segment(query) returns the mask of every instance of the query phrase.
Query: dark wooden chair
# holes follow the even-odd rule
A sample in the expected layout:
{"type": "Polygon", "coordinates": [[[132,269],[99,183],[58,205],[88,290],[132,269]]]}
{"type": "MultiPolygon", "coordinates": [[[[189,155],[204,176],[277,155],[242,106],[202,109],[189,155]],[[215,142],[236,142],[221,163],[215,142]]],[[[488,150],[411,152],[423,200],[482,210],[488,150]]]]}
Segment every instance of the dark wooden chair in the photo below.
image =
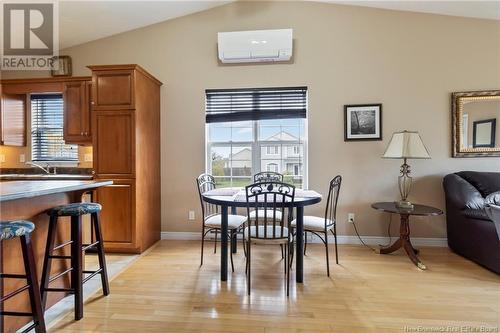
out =
{"type": "MultiPolygon", "coordinates": [[[[196,179],[202,212],[202,230],[201,253],[201,257],[200,266],[203,266],[204,243],[206,235],[210,232],[215,232],[215,236],[214,253],[216,253],[217,243],[217,233],[220,232],[222,220],[221,218],[219,206],[205,202],[202,196],[204,193],[215,189],[216,185],[214,177],[208,174],[202,174],[196,179]]],[[[237,233],[248,218],[240,215],[228,214],[228,227],[230,239],[234,242],[236,242],[237,233]]],[[[230,251],[230,255],[232,270],[234,273],[233,251],[230,251]]]]}
{"type": "MultiPolygon", "coordinates": [[[[35,328],[35,333],[45,333],[46,329],[45,324],[41,300],[41,295],[36,272],[36,266],[31,238],[31,234],[35,228],[33,222],[18,220],[20,221],[8,221],[0,222],[0,242],[19,237],[22,251],[25,270],[25,275],[15,274],[0,273],[0,279],[25,279],[28,284],[4,296],[0,294],[0,329],[3,333],[3,320],[4,316],[24,316],[33,318],[33,324],[26,328],[23,332],[28,332],[35,328]],[[26,290],[28,290],[31,307],[31,313],[8,311],[4,311],[3,306],[4,302],[26,290]]],[[[1,280],[0,284],[4,284],[1,280]]]]}
{"type": "Polygon", "coordinates": [[[83,284],[98,274],[101,276],[102,289],[105,296],[109,295],[109,285],[104,250],[99,213],[102,208],[100,204],[94,203],[74,203],[63,205],[50,209],[47,213],[50,217],[41,283],[42,304],[45,309],[47,298],[47,292],[58,292],[73,293],[75,296],[75,320],[80,320],[83,316],[83,284]],[[64,216],[71,217],[71,240],[62,244],[56,246],[55,241],[57,230],[58,217],[64,216]],[[91,244],[82,244],[82,215],[90,214],[91,218],[92,228],[95,234],[95,242],[91,244]],[[92,271],[83,270],[83,257],[86,251],[91,249],[97,250],[99,265],[99,269],[92,271]],[[51,272],[52,259],[65,260],[70,260],[72,264],[70,268],[54,276],[50,276],[51,272]],[[71,288],[49,288],[49,283],[69,273],[71,274],[71,288]],[[64,248],[67,244],[71,246],[71,252],[70,256],[59,255],[53,254],[56,250],[64,248]],[[83,274],[90,274],[84,278],[83,274]]]}
{"type": "Polygon", "coordinates": [[[250,296],[251,284],[251,244],[278,244],[284,247],[284,269],[287,282],[286,287],[287,297],[289,294],[289,281],[291,258],[290,254],[293,250],[293,238],[290,223],[293,210],[293,204],[295,196],[295,186],[281,182],[267,181],[263,181],[245,187],[246,194],[247,212],[249,215],[252,210],[256,212],[255,219],[249,220],[244,230],[244,240],[246,252],[247,291],[250,296]],[[278,215],[282,215],[279,220],[278,215]]]}
{"type": "MultiPolygon", "coordinates": [[[[336,220],[336,213],[342,178],[340,175],[338,175],[330,181],[328,196],[326,203],[325,215],[324,217],[308,216],[304,216],[303,220],[304,226],[305,238],[304,254],[306,253],[307,245],[307,233],[309,232],[319,237],[325,245],[326,252],[327,276],[330,276],[329,263],[328,238],[328,230],[334,235],[336,262],[338,265],[338,250],[337,243],[336,220]]],[[[296,220],[293,220],[291,224],[294,229],[296,226],[296,220]]]]}

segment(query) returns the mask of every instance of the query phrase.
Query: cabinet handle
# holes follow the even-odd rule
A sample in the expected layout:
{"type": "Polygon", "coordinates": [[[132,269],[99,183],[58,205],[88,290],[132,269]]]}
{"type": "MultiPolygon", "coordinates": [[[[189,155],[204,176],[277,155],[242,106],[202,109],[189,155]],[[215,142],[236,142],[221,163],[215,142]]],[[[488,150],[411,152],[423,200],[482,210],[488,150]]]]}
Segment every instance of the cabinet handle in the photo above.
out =
{"type": "Polygon", "coordinates": [[[81,132],[82,137],[83,136],[83,132],[81,132]]]}

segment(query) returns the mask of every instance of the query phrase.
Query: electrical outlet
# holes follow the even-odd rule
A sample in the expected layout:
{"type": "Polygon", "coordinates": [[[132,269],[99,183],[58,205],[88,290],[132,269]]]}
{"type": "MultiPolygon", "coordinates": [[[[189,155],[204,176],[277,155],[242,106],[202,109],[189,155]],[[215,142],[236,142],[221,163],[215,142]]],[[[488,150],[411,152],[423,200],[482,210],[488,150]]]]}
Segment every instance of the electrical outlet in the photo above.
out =
{"type": "Polygon", "coordinates": [[[19,157],[19,162],[21,163],[25,163],[26,159],[25,158],[25,154],[20,154],[19,157]]]}
{"type": "Polygon", "coordinates": [[[5,161],[5,155],[4,154],[0,154],[0,163],[4,163],[5,161]]]}
{"type": "Polygon", "coordinates": [[[92,154],[84,154],[84,161],[87,162],[91,162],[93,161],[93,157],[92,154]]]}
{"type": "Polygon", "coordinates": [[[195,211],[189,211],[188,216],[188,220],[195,220],[195,211]]]}
{"type": "Polygon", "coordinates": [[[349,213],[348,216],[348,222],[350,223],[354,223],[355,221],[355,214],[353,213],[349,213]]]}

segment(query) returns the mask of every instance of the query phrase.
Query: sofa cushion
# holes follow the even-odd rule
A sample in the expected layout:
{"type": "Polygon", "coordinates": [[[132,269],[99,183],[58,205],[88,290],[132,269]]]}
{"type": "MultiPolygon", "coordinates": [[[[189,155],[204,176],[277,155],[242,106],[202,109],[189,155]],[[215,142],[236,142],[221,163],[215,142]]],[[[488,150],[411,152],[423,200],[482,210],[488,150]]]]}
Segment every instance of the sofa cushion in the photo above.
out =
{"type": "Polygon", "coordinates": [[[488,205],[493,205],[500,206],[500,191],[499,191],[489,194],[485,199],[485,204],[488,205]]]}
{"type": "Polygon", "coordinates": [[[464,179],[476,188],[480,192],[483,197],[486,197],[492,193],[500,191],[500,172],[481,172],[467,171],[463,171],[457,173],[460,177],[464,179]]]}

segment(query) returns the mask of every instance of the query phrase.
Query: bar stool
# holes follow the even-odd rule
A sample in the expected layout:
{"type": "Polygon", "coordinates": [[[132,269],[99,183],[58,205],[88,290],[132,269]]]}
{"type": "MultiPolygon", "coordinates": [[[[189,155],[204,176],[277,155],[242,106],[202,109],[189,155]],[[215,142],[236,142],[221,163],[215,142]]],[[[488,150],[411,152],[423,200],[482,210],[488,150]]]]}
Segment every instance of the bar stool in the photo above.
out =
{"type": "Polygon", "coordinates": [[[71,204],[63,205],[50,209],[47,213],[50,217],[49,228],[46,246],[43,269],[41,287],[42,304],[44,309],[46,307],[47,295],[48,292],[67,292],[75,295],[75,320],[80,320],[83,316],[83,284],[98,274],[101,274],[102,289],[105,296],[109,295],[109,285],[106,267],[99,213],[102,208],[100,204],[94,203],[73,203],[71,204]],[[68,216],[71,217],[71,240],[60,245],[54,246],[55,239],[57,232],[57,227],[58,217],[68,216]],[[95,234],[95,242],[91,244],[82,244],[82,221],[81,217],[86,214],[91,214],[91,224],[95,234]],[[96,248],[99,262],[99,269],[92,271],[83,270],[83,264],[82,259],[87,249],[96,248]],[[53,259],[71,259],[71,268],[51,277],[51,265],[53,259]],[[71,284],[70,288],[48,288],[50,283],[68,273],[71,273],[71,284]],[[71,244],[71,252],[70,256],[58,255],[53,255],[53,252],[66,246],[71,244]],[[90,274],[84,278],[83,274],[90,274]]]}
{"type": "Polygon", "coordinates": [[[27,285],[10,293],[5,296],[1,295],[0,301],[1,309],[0,314],[1,318],[0,329],[3,329],[3,316],[27,316],[33,318],[33,324],[22,332],[29,332],[34,328],[37,333],[45,333],[46,329],[41,302],[40,290],[36,273],[36,264],[34,259],[33,248],[30,235],[36,228],[32,222],[21,220],[16,221],[6,221],[0,222],[0,241],[12,239],[16,237],[20,238],[23,259],[25,270],[25,275],[0,273],[0,279],[10,278],[11,279],[27,279],[27,285]],[[28,289],[31,306],[31,313],[16,312],[8,311],[3,311],[3,303],[7,300],[26,290],[28,289]]]}

